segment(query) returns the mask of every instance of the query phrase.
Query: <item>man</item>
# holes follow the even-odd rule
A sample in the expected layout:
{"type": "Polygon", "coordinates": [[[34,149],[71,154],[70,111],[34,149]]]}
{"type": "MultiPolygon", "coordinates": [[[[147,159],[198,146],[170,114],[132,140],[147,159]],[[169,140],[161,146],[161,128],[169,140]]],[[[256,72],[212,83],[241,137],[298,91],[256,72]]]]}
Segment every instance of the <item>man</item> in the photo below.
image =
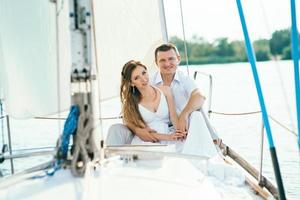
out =
{"type": "MultiPolygon", "coordinates": [[[[193,80],[179,71],[177,69],[179,64],[181,60],[180,55],[176,47],[172,44],[164,44],[155,49],[155,62],[159,69],[160,70],[153,75],[151,82],[152,85],[163,85],[168,86],[171,88],[175,103],[176,107],[176,111],[179,117],[179,119],[177,127],[177,131],[182,132],[187,132],[189,125],[189,119],[192,113],[197,110],[201,109],[202,106],[205,100],[205,98],[200,92],[193,80]]],[[[158,139],[151,133],[156,132],[149,128],[144,128],[136,127],[130,124],[126,124],[127,126],[120,124],[116,124],[111,126],[108,132],[107,141],[107,145],[117,145],[130,144],[133,136],[132,132],[139,136],[143,141],[150,142],[158,142],[158,139]]],[[[214,142],[219,144],[220,141],[217,136],[212,129],[206,117],[202,111],[203,118],[199,120],[206,120],[201,123],[206,123],[207,127],[210,129],[211,135],[214,140],[214,142]]]]}

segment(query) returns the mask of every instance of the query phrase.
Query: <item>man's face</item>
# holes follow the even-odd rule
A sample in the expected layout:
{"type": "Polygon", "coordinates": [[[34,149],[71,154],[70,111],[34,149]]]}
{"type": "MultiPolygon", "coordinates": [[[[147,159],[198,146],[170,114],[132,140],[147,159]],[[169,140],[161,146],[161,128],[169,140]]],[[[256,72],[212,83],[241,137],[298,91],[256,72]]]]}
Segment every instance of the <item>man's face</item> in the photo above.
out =
{"type": "Polygon", "coordinates": [[[162,75],[166,75],[175,74],[177,67],[180,62],[180,56],[175,54],[177,53],[172,49],[168,50],[170,51],[161,51],[157,52],[157,56],[156,63],[162,75]]]}

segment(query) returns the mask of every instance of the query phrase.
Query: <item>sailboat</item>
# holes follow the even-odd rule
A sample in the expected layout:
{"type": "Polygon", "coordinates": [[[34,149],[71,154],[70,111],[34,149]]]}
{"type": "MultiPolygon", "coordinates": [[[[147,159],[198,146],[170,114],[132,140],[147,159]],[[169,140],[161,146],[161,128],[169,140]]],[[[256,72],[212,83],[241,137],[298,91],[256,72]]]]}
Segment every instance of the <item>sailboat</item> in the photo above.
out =
{"type": "MultiPolygon", "coordinates": [[[[14,117],[48,116],[67,111],[71,107],[63,132],[54,151],[55,156],[53,160],[7,177],[0,180],[0,199],[40,199],[45,198],[68,199],[174,199],[196,199],[200,198],[213,199],[257,199],[278,198],[278,190],[265,178],[265,189],[252,179],[259,176],[258,172],[237,155],[232,149],[224,144],[220,146],[225,156],[230,156],[248,168],[243,171],[247,184],[234,185],[212,176],[209,169],[219,165],[211,165],[207,157],[173,153],[167,145],[106,147],[103,134],[101,116],[100,102],[111,100],[118,95],[118,82],[122,65],[133,57],[144,62],[148,66],[155,66],[153,53],[156,46],[167,41],[167,36],[163,0],[98,1],[84,0],[54,0],[44,1],[36,0],[28,1],[2,0],[0,7],[0,67],[1,75],[0,94],[5,103],[7,115],[14,117]]],[[[224,157],[225,163],[230,168],[235,165],[232,159],[224,157]]]]}

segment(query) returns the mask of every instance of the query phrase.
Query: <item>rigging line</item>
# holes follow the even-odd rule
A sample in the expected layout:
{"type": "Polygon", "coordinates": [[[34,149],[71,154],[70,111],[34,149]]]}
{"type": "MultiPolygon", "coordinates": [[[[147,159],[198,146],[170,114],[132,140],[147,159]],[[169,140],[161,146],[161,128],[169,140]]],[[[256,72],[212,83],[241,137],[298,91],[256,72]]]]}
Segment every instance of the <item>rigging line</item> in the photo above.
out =
{"type": "MultiPolygon", "coordinates": [[[[58,13],[58,6],[56,1],[55,6],[55,11],[56,13],[55,18],[56,36],[56,59],[57,81],[57,102],[58,116],[60,119],[61,115],[61,112],[60,114],[61,109],[61,105],[60,98],[61,100],[60,92],[61,92],[60,88],[61,84],[60,79],[60,52],[59,43],[60,45],[59,36],[59,19],[58,21],[60,10],[58,13]]],[[[58,127],[58,132],[61,133],[61,123],[59,119],[58,121],[57,123],[58,127]]],[[[64,0],[61,2],[63,3],[64,0]]]]}
{"type": "Polygon", "coordinates": [[[221,115],[249,115],[261,113],[261,111],[246,112],[238,113],[232,113],[218,112],[210,110],[209,113],[211,113],[221,115]]]}
{"type": "Polygon", "coordinates": [[[183,15],[182,2],[183,1],[179,0],[180,5],[181,21],[182,25],[183,37],[184,41],[185,53],[186,63],[186,67],[188,75],[190,74],[189,71],[189,67],[188,56],[187,47],[186,36],[185,31],[184,20],[183,15]]]}
{"type": "Polygon", "coordinates": [[[284,125],[273,117],[269,115],[268,116],[271,120],[272,118],[272,120],[283,128],[285,129],[289,132],[295,135],[296,136],[298,136],[296,132],[290,129],[286,126],[284,125]]]}
{"type": "Polygon", "coordinates": [[[288,99],[289,99],[288,96],[287,92],[283,79],[280,67],[281,67],[277,59],[275,61],[275,68],[277,73],[278,73],[280,84],[280,86],[284,100],[288,115],[290,123],[291,123],[292,127],[295,131],[296,128],[294,127],[296,127],[294,122],[292,118],[293,118],[292,115],[293,117],[291,106],[289,106],[288,99]]]}
{"type": "MultiPolygon", "coordinates": [[[[99,109],[99,116],[96,117],[100,117],[99,123],[100,129],[100,144],[100,149],[102,149],[104,141],[103,129],[101,115],[102,108],[101,101],[101,95],[100,84],[99,65],[98,59],[97,54],[98,56],[97,42],[95,20],[95,15],[94,0],[91,0],[92,18],[92,35],[94,39],[93,43],[94,45],[94,50],[96,70],[96,79],[98,87],[97,88],[98,92],[98,96],[99,108],[95,108],[95,109],[99,109]]],[[[102,159],[104,155],[103,154],[105,153],[100,152],[101,161],[102,159]]]]}
{"type": "Polygon", "coordinates": [[[262,7],[262,11],[264,22],[265,23],[268,34],[270,35],[270,33],[271,33],[269,24],[267,18],[265,7],[262,1],[263,0],[261,0],[259,1],[260,5],[261,9],[262,7]]]}
{"type": "MultiPolygon", "coordinates": [[[[229,113],[219,112],[211,111],[210,109],[209,113],[220,115],[235,116],[249,115],[261,113],[261,111],[246,112],[240,113],[229,113]]],[[[299,136],[298,135],[295,131],[292,131],[296,129],[292,129],[292,130],[278,120],[276,120],[273,116],[269,115],[268,116],[268,117],[284,129],[289,132],[295,135],[295,136],[299,136]]]]}
{"type": "MultiPolygon", "coordinates": [[[[286,90],[287,92],[283,79],[282,74],[280,68],[281,67],[278,61],[278,59],[274,59],[275,67],[277,73],[279,77],[280,84],[281,88],[280,86],[283,95],[284,101],[286,106],[289,119],[290,122],[293,130],[297,129],[295,127],[295,126],[292,115],[293,116],[291,107],[289,105],[288,96],[286,90]]],[[[262,11],[264,23],[266,27],[268,35],[271,36],[271,32],[269,24],[267,19],[268,19],[267,15],[266,14],[266,10],[262,0],[259,1],[262,11]]]]}

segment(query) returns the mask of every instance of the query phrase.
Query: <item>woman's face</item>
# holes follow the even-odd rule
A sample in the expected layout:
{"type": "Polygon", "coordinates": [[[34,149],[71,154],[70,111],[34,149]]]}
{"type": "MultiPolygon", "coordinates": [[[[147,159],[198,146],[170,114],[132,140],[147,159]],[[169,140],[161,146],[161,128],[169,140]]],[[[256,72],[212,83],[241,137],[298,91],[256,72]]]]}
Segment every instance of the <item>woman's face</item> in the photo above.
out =
{"type": "Polygon", "coordinates": [[[147,70],[142,66],[137,66],[133,71],[131,75],[131,86],[134,86],[138,88],[138,89],[142,89],[146,86],[148,86],[149,82],[149,76],[147,70]]]}

